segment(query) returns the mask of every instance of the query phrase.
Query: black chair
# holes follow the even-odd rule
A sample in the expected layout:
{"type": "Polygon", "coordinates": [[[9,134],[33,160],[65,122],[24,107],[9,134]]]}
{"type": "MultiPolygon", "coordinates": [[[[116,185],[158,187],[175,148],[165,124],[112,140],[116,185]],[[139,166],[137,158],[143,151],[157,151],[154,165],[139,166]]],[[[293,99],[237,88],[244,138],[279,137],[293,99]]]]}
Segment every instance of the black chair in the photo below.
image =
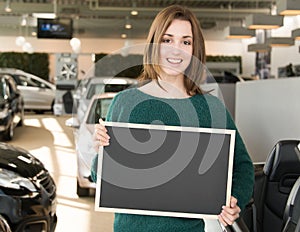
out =
{"type": "Polygon", "coordinates": [[[254,200],[254,204],[256,208],[256,214],[257,232],[279,232],[282,230],[283,222],[283,217],[288,197],[294,184],[300,175],[300,140],[284,140],[278,142],[273,148],[267,159],[262,171],[255,174],[254,200]]]}
{"type": "Polygon", "coordinates": [[[300,217],[297,224],[297,225],[294,232],[300,232],[300,217]]]}
{"type": "Polygon", "coordinates": [[[284,222],[284,226],[282,232],[295,232],[296,226],[297,228],[297,222],[299,225],[300,215],[300,177],[299,177],[292,189],[288,198],[284,214],[284,219],[283,217],[284,222]]]}

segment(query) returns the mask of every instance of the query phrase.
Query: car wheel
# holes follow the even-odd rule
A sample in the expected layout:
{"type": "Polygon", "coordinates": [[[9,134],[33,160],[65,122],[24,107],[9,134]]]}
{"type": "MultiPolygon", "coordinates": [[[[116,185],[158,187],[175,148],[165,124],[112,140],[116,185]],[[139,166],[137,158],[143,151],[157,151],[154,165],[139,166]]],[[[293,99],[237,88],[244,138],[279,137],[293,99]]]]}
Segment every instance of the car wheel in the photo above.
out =
{"type": "Polygon", "coordinates": [[[21,115],[20,118],[21,116],[19,123],[18,122],[17,126],[23,126],[24,120],[24,107],[21,111],[21,115]]]}
{"type": "Polygon", "coordinates": [[[0,231],[3,232],[1,231],[6,232],[11,232],[10,226],[9,225],[5,218],[1,215],[0,216],[0,231]]]}
{"type": "Polygon", "coordinates": [[[53,100],[51,106],[51,110],[50,110],[54,115],[54,108],[55,100],[53,100]]]}
{"type": "Polygon", "coordinates": [[[80,197],[84,197],[89,196],[89,188],[82,188],[79,184],[78,179],[77,182],[77,195],[80,197]]]}
{"type": "Polygon", "coordinates": [[[9,126],[8,128],[4,133],[4,139],[8,141],[12,140],[14,133],[14,128],[13,121],[12,121],[9,126]]]}

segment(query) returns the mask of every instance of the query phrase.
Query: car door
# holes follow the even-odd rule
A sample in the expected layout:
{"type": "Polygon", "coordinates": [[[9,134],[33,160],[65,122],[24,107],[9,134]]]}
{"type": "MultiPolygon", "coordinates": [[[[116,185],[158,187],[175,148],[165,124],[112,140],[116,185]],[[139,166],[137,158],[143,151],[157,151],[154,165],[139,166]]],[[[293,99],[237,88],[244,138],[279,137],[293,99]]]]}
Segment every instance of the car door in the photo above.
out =
{"type": "Polygon", "coordinates": [[[5,81],[6,83],[7,88],[6,89],[6,93],[9,99],[10,103],[10,109],[12,112],[14,124],[18,124],[22,118],[22,101],[21,99],[19,90],[18,90],[16,85],[12,79],[7,78],[5,81]]]}
{"type": "Polygon", "coordinates": [[[16,112],[18,112],[18,103],[16,99],[16,95],[14,91],[13,92],[13,87],[12,87],[10,82],[9,82],[8,78],[4,78],[3,81],[4,94],[6,99],[7,99],[8,103],[8,114],[10,119],[8,123],[10,124],[13,123],[12,125],[12,129],[14,126],[13,124],[17,124],[18,122],[16,116],[16,112]]]}
{"type": "Polygon", "coordinates": [[[53,90],[48,86],[46,84],[32,78],[28,76],[20,75],[18,75],[19,82],[18,87],[18,88],[21,92],[23,96],[25,105],[25,109],[34,109],[47,110],[51,109],[52,104],[54,97],[53,90]]]}

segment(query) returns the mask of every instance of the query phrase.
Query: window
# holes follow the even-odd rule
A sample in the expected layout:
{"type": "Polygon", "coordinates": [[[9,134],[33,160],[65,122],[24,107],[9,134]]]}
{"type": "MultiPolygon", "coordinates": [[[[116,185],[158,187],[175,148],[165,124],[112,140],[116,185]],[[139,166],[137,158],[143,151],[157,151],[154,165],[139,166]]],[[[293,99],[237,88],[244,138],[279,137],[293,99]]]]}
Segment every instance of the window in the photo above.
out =
{"type": "Polygon", "coordinates": [[[104,99],[95,99],[93,103],[86,122],[88,124],[94,124],[98,123],[100,118],[102,118],[104,121],[107,114],[109,106],[112,100],[112,98],[108,98],[104,99]]]}
{"type": "Polygon", "coordinates": [[[22,75],[18,75],[19,83],[17,81],[18,85],[27,86],[34,87],[38,87],[40,86],[36,83],[30,78],[22,75]]]}

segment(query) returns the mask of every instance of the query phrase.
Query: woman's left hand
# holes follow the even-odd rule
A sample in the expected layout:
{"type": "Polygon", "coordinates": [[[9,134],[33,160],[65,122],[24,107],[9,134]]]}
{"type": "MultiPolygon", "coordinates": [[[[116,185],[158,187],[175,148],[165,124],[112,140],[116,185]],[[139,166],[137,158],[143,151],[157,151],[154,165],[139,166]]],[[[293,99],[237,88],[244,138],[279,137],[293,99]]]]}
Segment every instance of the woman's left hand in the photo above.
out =
{"type": "Polygon", "coordinates": [[[223,206],[222,209],[221,213],[218,216],[219,221],[225,226],[230,225],[232,225],[237,218],[239,218],[239,214],[241,211],[241,210],[237,204],[237,200],[235,197],[231,196],[230,203],[230,207],[228,206],[223,206]]]}

